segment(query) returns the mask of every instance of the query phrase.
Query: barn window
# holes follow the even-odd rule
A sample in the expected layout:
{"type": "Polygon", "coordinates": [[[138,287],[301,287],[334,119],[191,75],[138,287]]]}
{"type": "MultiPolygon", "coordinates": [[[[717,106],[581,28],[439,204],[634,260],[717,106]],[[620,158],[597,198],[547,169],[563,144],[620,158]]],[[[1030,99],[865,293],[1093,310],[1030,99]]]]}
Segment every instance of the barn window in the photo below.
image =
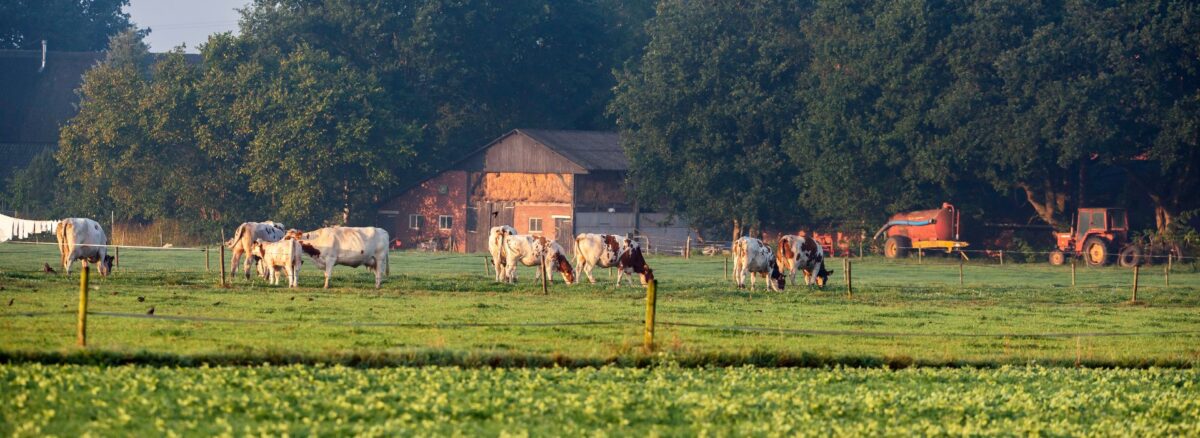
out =
{"type": "Polygon", "coordinates": [[[532,218],[532,216],[529,220],[529,232],[532,233],[538,232],[542,232],[542,218],[532,218]]]}
{"type": "Polygon", "coordinates": [[[409,229],[419,230],[423,228],[424,222],[424,217],[420,215],[416,214],[409,214],[409,229]]]}
{"type": "Polygon", "coordinates": [[[439,215],[439,230],[450,230],[453,225],[453,216],[447,215],[439,215]]]}

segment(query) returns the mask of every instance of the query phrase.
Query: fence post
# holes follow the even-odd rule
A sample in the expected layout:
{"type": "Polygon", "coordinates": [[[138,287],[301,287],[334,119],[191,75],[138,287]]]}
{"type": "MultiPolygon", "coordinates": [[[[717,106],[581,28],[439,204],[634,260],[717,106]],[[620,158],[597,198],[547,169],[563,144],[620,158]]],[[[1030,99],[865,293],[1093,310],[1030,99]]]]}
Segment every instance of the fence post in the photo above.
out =
{"type": "Polygon", "coordinates": [[[1131,302],[1136,304],[1137,300],[1138,283],[1139,271],[1139,265],[1135,265],[1133,268],[1133,281],[1131,302]]]}
{"type": "Polygon", "coordinates": [[[647,283],[646,296],[646,311],[644,337],[644,347],[647,352],[653,351],[653,345],[655,326],[656,302],[656,286],[657,280],[652,280],[647,283]]]}
{"type": "Polygon", "coordinates": [[[542,275],[542,289],[543,295],[548,295],[548,277],[550,276],[549,263],[546,257],[545,252],[543,252],[543,262],[540,267],[542,275]]]}
{"type": "Polygon", "coordinates": [[[684,250],[684,259],[690,259],[691,247],[690,242],[691,244],[691,238],[689,234],[685,243],[684,250]]]}
{"type": "Polygon", "coordinates": [[[728,256],[724,256],[724,272],[725,280],[729,280],[729,260],[728,256]]]}
{"type": "Polygon", "coordinates": [[[483,259],[485,263],[485,276],[491,274],[491,261],[490,256],[484,256],[483,259]]]}
{"type": "Polygon", "coordinates": [[[1071,286],[1074,287],[1076,286],[1076,263],[1077,259],[1074,255],[1071,258],[1071,286]]]}
{"type": "Polygon", "coordinates": [[[119,266],[119,258],[120,260],[119,253],[119,246],[114,246],[114,250],[115,252],[114,256],[113,265],[114,269],[119,266]]]}
{"type": "Polygon", "coordinates": [[[1164,268],[1164,274],[1165,286],[1170,287],[1169,276],[1170,276],[1172,257],[1174,255],[1168,252],[1168,262],[1164,268]]]}
{"type": "Polygon", "coordinates": [[[918,264],[923,264],[923,249],[918,248],[918,264]]]}
{"type": "Polygon", "coordinates": [[[1003,266],[1004,266],[1004,251],[1000,249],[999,253],[1000,265],[1003,266]]]}
{"type": "Polygon", "coordinates": [[[219,262],[221,266],[220,268],[221,276],[221,287],[227,287],[226,278],[225,251],[225,234],[222,228],[221,237],[221,243],[219,244],[220,250],[220,258],[219,262]]]}
{"type": "Polygon", "coordinates": [[[80,289],[78,314],[77,343],[79,347],[86,347],[86,333],[87,315],[89,276],[90,267],[86,260],[83,264],[80,279],[80,289]]]}
{"type": "Polygon", "coordinates": [[[206,246],[204,249],[206,266],[206,273],[207,273],[211,272],[210,265],[210,252],[209,247],[206,246]]]}
{"type": "Polygon", "coordinates": [[[848,298],[852,298],[852,261],[848,259],[845,259],[844,268],[844,272],[846,279],[846,284],[847,294],[848,298]]]}
{"type": "Polygon", "coordinates": [[[964,277],[963,273],[964,265],[965,254],[959,251],[960,256],[959,263],[959,273],[960,287],[964,286],[964,277]]]}

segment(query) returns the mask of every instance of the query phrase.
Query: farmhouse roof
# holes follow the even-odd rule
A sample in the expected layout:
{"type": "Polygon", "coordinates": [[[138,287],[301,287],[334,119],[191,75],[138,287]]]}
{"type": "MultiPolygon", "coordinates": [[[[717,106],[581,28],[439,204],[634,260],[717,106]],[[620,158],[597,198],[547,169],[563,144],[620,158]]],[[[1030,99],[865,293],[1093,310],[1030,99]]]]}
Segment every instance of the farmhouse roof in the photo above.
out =
{"type": "Polygon", "coordinates": [[[59,127],[77,113],[78,96],[74,93],[82,81],[83,73],[103,58],[103,52],[47,52],[45,68],[40,71],[42,52],[37,50],[0,50],[0,143],[28,144],[33,143],[57,143],[59,127]]]}
{"type": "Polygon", "coordinates": [[[619,143],[619,136],[616,132],[604,131],[547,130],[535,129],[517,129],[512,133],[521,133],[530,137],[585,169],[590,171],[603,170],[624,171],[629,169],[629,161],[619,143]]]}

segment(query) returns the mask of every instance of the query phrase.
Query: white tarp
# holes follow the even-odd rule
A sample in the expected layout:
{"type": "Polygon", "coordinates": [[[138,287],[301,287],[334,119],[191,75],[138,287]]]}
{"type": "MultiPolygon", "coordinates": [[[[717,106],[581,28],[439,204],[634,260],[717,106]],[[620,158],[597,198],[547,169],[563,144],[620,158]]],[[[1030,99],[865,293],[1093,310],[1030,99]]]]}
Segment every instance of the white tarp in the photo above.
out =
{"type": "Polygon", "coordinates": [[[45,232],[54,232],[59,221],[36,221],[19,219],[0,214],[0,242],[16,239],[23,239],[33,234],[45,232]]]}

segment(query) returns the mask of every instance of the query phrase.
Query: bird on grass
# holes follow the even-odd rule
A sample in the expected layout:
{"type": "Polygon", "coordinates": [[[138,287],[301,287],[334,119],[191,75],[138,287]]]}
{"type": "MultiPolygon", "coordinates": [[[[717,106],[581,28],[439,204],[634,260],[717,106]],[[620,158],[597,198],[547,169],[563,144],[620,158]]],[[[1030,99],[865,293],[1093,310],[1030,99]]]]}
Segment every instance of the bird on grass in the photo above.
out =
{"type": "Polygon", "coordinates": [[[43,270],[44,273],[52,274],[56,274],[56,272],[48,263],[44,263],[43,270]]]}
{"type": "Polygon", "coordinates": [[[155,311],[155,306],[153,306],[145,313],[148,315],[154,315],[155,311]]]}
{"type": "Polygon", "coordinates": [[[12,306],[15,300],[14,298],[10,298],[10,300],[8,302],[8,306],[12,306]]]}
{"type": "Polygon", "coordinates": [[[138,296],[137,299],[138,302],[143,302],[145,301],[145,297],[143,296],[138,296]]]}

